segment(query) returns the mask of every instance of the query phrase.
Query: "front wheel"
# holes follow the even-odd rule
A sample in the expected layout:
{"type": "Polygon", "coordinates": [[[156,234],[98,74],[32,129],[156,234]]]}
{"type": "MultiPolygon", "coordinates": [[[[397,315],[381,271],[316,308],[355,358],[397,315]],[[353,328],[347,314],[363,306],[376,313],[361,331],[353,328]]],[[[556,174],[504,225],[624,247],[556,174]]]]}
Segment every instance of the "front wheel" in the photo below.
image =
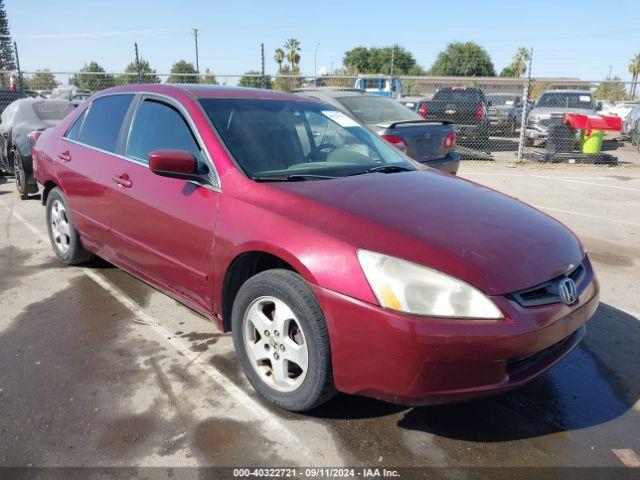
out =
{"type": "Polygon", "coordinates": [[[46,218],[49,236],[54,251],[57,257],[63,262],[70,265],[75,265],[86,262],[92,258],[93,254],[86,250],[82,245],[79,234],[74,225],[69,207],[62,191],[57,187],[51,190],[47,198],[46,207],[46,218]]]}
{"type": "Polygon", "coordinates": [[[254,388],[267,399],[285,409],[293,411],[303,411],[311,409],[325,402],[334,395],[330,348],[327,328],[322,311],[313,293],[303,279],[295,273],[287,270],[269,270],[253,276],[241,287],[234,302],[232,314],[232,329],[235,349],[242,369],[254,388]]]}

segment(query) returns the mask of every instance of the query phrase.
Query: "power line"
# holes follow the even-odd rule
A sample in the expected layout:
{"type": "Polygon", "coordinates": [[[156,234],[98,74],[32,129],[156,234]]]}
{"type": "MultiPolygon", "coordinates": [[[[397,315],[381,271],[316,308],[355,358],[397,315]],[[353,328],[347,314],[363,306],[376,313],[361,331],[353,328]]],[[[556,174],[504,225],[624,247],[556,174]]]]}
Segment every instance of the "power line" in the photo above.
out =
{"type": "Polygon", "coordinates": [[[136,35],[150,35],[171,33],[184,31],[190,29],[187,27],[171,27],[167,28],[148,29],[119,31],[103,32],[62,33],[40,34],[27,34],[5,35],[0,35],[0,37],[10,37],[18,39],[39,39],[72,38],[93,38],[112,37],[136,35]]]}

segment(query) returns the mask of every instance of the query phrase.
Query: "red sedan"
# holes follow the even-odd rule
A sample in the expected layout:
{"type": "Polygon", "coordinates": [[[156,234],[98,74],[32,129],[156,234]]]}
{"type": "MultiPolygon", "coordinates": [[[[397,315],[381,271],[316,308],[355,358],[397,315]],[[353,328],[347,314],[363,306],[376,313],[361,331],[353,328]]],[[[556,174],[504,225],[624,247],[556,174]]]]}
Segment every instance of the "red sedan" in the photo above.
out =
{"type": "Polygon", "coordinates": [[[76,265],[98,254],[214,320],[223,331],[232,331],[239,362],[255,389],[283,408],[300,411],[316,407],[338,391],[361,394],[404,404],[428,404],[463,400],[508,390],[528,382],[551,367],[577,345],[598,302],[598,284],[584,248],[571,231],[548,215],[491,189],[418,164],[339,111],[319,101],[272,91],[204,86],[147,85],[119,87],[99,92],[79,107],[58,126],[42,133],[34,148],[34,172],[42,188],[51,243],[60,261],[76,265]]]}

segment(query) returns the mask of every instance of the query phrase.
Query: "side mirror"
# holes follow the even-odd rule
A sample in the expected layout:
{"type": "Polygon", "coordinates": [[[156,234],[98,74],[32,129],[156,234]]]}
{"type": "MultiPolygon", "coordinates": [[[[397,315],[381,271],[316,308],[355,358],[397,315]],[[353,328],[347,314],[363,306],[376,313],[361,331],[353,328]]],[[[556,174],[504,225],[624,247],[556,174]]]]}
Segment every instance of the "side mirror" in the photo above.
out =
{"type": "Polygon", "coordinates": [[[603,105],[601,101],[597,103],[596,109],[597,111],[601,111],[603,109],[603,105]]]}
{"type": "Polygon", "coordinates": [[[194,156],[189,152],[178,150],[160,150],[149,153],[148,160],[149,167],[153,173],[161,176],[186,180],[200,179],[197,173],[197,162],[194,156]]]}

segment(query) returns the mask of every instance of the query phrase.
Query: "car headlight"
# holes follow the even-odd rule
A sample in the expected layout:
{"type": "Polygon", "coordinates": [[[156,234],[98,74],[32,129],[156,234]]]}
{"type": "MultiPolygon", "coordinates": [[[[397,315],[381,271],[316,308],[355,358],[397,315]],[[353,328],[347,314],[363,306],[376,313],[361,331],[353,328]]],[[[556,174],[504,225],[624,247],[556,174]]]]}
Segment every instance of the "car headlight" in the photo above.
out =
{"type": "Polygon", "coordinates": [[[540,117],[536,116],[530,115],[528,120],[529,120],[530,123],[535,124],[540,122],[540,117]]]}
{"type": "Polygon", "coordinates": [[[440,317],[491,319],[502,319],[503,315],[496,305],[483,293],[476,288],[465,282],[442,272],[405,260],[366,250],[358,249],[357,256],[366,277],[381,307],[412,314],[440,317]]]}

